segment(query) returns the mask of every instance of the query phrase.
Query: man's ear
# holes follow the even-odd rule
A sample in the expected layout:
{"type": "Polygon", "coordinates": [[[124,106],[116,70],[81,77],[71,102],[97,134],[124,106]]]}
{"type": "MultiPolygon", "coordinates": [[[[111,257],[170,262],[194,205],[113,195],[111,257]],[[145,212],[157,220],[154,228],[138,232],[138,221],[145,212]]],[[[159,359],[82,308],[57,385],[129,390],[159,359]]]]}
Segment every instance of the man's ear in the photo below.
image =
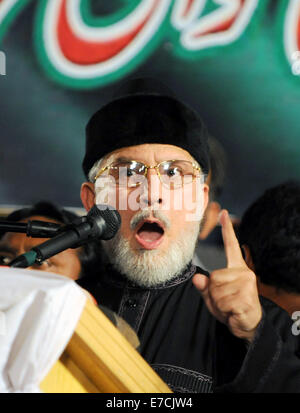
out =
{"type": "Polygon", "coordinates": [[[94,184],[89,182],[84,182],[81,187],[80,198],[81,196],[82,203],[85,208],[87,212],[95,205],[95,199],[94,184]]]}
{"type": "Polygon", "coordinates": [[[244,259],[247,265],[251,270],[255,272],[255,268],[252,257],[249,246],[245,244],[243,244],[242,247],[244,254],[244,259]]]}
{"type": "Polygon", "coordinates": [[[219,216],[221,209],[221,207],[219,203],[215,202],[209,202],[205,212],[203,224],[199,235],[199,239],[202,240],[206,239],[208,236],[216,226],[218,224],[219,216]]]}
{"type": "Polygon", "coordinates": [[[203,191],[204,189],[204,210],[205,212],[209,204],[209,189],[210,191],[209,184],[208,186],[205,182],[204,186],[203,191]]]}

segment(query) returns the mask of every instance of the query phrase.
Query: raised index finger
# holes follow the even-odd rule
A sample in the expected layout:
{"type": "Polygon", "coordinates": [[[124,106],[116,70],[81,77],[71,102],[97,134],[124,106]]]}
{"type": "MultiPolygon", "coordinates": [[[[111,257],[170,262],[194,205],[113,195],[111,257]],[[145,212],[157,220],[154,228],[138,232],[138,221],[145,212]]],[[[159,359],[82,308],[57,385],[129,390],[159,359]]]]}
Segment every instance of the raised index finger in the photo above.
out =
{"type": "Polygon", "coordinates": [[[230,218],[227,210],[223,210],[221,214],[220,221],[222,228],[222,234],[227,262],[227,268],[238,267],[245,264],[239,244],[230,218]]]}

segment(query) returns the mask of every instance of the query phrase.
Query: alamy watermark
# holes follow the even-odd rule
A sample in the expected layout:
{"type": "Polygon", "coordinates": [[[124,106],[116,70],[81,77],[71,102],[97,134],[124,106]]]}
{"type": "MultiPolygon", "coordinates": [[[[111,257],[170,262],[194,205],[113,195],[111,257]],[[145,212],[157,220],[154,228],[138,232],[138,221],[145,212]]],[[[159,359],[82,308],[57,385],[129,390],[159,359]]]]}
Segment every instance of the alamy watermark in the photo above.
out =
{"type": "Polygon", "coordinates": [[[6,76],[6,56],[4,52],[2,51],[0,51],[0,75],[4,76],[5,74],[6,76]]]}
{"type": "Polygon", "coordinates": [[[4,76],[5,74],[6,76],[6,56],[4,52],[2,51],[0,51],[0,75],[4,76]]]}
{"type": "Polygon", "coordinates": [[[97,207],[108,205],[120,210],[127,210],[136,211],[146,209],[151,205],[152,209],[169,210],[183,210],[186,212],[185,221],[199,221],[203,215],[204,209],[204,197],[203,192],[204,176],[193,177],[189,176],[183,176],[180,183],[176,178],[176,185],[175,189],[173,177],[168,180],[165,176],[163,185],[162,186],[154,175],[149,178],[142,176],[133,176],[129,178],[122,175],[117,184],[113,176],[108,175],[98,179],[95,184],[96,200],[97,207]],[[158,202],[159,198],[164,202],[158,202]]]}
{"type": "Polygon", "coordinates": [[[292,315],[292,320],[296,320],[295,321],[292,326],[292,334],[296,336],[300,335],[300,311],[294,311],[292,315]]]}

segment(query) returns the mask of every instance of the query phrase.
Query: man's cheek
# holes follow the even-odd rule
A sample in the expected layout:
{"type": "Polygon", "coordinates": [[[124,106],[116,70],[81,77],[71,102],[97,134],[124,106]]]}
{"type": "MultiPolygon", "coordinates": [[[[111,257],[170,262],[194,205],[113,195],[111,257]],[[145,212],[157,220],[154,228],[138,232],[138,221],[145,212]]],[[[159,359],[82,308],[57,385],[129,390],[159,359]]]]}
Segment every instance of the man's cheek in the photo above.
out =
{"type": "Polygon", "coordinates": [[[119,212],[120,211],[128,211],[137,212],[141,207],[140,203],[141,189],[140,187],[130,188],[130,189],[126,187],[119,187],[117,191],[116,198],[119,212]]]}
{"type": "Polygon", "coordinates": [[[131,211],[127,210],[121,210],[119,211],[121,218],[121,226],[119,232],[120,235],[125,238],[128,239],[132,236],[133,232],[130,228],[130,222],[132,218],[133,214],[131,211]]]}
{"type": "Polygon", "coordinates": [[[116,186],[112,185],[110,177],[109,176],[97,180],[95,186],[95,199],[96,205],[109,205],[117,209],[117,203],[118,205],[117,199],[117,195],[116,186]]]}
{"type": "Polygon", "coordinates": [[[186,211],[185,218],[186,222],[198,222],[202,219],[206,205],[205,198],[204,189],[203,185],[200,181],[199,183],[184,187],[184,210],[186,211]]]}

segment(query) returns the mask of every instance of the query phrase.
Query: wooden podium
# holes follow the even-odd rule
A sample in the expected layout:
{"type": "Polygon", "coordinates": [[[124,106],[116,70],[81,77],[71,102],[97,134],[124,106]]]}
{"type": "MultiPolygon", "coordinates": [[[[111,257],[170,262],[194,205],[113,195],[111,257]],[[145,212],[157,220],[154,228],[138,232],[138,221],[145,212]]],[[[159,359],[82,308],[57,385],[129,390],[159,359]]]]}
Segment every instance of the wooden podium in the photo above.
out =
{"type": "Polygon", "coordinates": [[[64,352],[40,385],[41,390],[46,393],[172,393],[169,388],[149,365],[103,313],[100,309],[88,299],[74,333],[64,352]]]}

